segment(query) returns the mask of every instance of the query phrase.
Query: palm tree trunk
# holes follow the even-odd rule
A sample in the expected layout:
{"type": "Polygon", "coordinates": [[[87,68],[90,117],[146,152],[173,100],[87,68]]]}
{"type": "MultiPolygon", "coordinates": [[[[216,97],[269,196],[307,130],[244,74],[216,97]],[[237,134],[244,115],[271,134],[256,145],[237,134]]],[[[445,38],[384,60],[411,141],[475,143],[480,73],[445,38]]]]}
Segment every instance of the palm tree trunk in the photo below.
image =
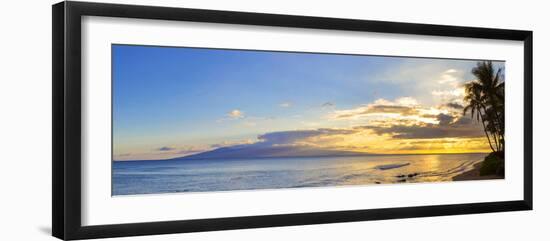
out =
{"type": "Polygon", "coordinates": [[[497,132],[496,135],[498,135],[499,139],[498,144],[497,150],[500,151],[503,149],[503,144],[501,140],[504,140],[499,138],[501,138],[501,137],[503,138],[504,127],[504,123],[502,123],[501,119],[501,115],[497,110],[496,112],[496,120],[493,120],[498,124],[497,128],[497,132]]]}
{"type": "Polygon", "coordinates": [[[502,151],[506,150],[505,149],[505,141],[504,130],[502,134],[501,132],[501,147],[502,145],[501,150],[502,151]]]}
{"type": "Polygon", "coordinates": [[[492,133],[492,136],[495,142],[495,144],[498,152],[500,149],[500,142],[498,141],[495,133],[492,133]]]}
{"type": "MultiPolygon", "coordinates": [[[[495,152],[495,148],[493,148],[486,126],[484,122],[485,121],[479,110],[478,111],[479,118],[480,118],[483,125],[484,130],[487,137],[489,141],[489,143],[493,152],[495,152]]],[[[498,142],[496,138],[494,133],[491,133],[491,135],[493,138],[495,145],[498,151],[499,148],[498,145],[498,142]]],[[[486,117],[487,115],[486,107],[483,105],[480,107],[483,108],[483,112],[486,113],[486,117]]],[[[491,118],[487,118],[490,119],[486,121],[491,122],[491,118]]],[[[494,122],[493,125],[494,127],[494,122]]]]}
{"type": "Polygon", "coordinates": [[[504,124],[503,122],[504,118],[501,118],[501,114],[504,114],[498,111],[497,104],[498,101],[495,99],[495,95],[491,94],[490,100],[489,100],[494,109],[495,118],[491,120],[490,120],[496,128],[496,132],[498,133],[493,133],[493,135],[498,135],[499,139],[497,143],[497,150],[500,151],[503,149],[503,143],[501,143],[503,139],[504,128],[504,124]],[[502,137],[502,139],[499,138],[502,137]]]}
{"type": "Polygon", "coordinates": [[[489,143],[490,147],[491,148],[494,153],[495,151],[495,150],[492,145],[491,140],[487,131],[486,128],[483,118],[481,118],[481,115],[479,111],[478,110],[478,115],[480,118],[483,126],[484,132],[486,136],[489,143]]]}

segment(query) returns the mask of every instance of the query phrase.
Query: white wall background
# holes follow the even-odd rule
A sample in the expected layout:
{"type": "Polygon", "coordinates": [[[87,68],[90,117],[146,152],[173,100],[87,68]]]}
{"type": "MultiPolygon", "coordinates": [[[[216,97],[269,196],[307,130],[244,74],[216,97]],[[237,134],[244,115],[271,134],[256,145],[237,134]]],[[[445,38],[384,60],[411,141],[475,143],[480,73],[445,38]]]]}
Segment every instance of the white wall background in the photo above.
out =
{"type": "MultiPolygon", "coordinates": [[[[534,30],[534,105],[535,109],[534,126],[534,211],[393,220],[244,230],[122,238],[116,240],[238,240],[364,240],[465,240],[548,240],[550,234],[548,229],[550,216],[550,192],[548,174],[550,170],[550,161],[545,152],[545,145],[550,135],[550,115],[546,106],[550,80],[545,72],[550,52],[550,24],[547,14],[549,8],[544,1],[516,1],[512,2],[496,1],[462,0],[458,1],[416,0],[355,1],[347,0],[330,1],[308,0],[230,0],[132,0],[110,1],[154,5],[167,5],[197,8],[304,15],[456,25],[534,30]]],[[[0,178],[0,240],[55,240],[50,236],[51,226],[51,11],[50,5],[55,1],[31,0],[25,1],[10,1],[2,4],[0,15],[0,146],[1,153],[0,178]]]]}

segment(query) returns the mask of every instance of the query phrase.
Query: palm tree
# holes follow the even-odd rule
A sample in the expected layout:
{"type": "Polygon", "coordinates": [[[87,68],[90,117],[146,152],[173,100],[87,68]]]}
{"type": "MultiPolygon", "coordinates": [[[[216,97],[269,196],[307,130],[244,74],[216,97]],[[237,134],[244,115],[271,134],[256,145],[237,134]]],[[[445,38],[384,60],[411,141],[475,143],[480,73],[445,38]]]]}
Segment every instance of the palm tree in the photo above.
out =
{"type": "Polygon", "coordinates": [[[499,152],[504,150],[504,78],[501,67],[495,72],[491,61],[477,62],[477,66],[472,69],[472,73],[477,79],[465,84],[465,90],[466,94],[464,99],[467,105],[464,109],[464,114],[470,111],[472,118],[476,115],[476,119],[482,123],[487,139],[492,150],[499,152]]]}
{"type": "Polygon", "coordinates": [[[484,106],[482,97],[481,92],[481,88],[477,85],[473,83],[469,83],[465,85],[465,90],[466,94],[465,97],[466,105],[464,108],[464,115],[470,111],[472,120],[474,116],[477,121],[482,123],[484,131],[491,149],[495,153],[495,149],[490,138],[488,132],[483,115],[485,107],[484,106]]]}

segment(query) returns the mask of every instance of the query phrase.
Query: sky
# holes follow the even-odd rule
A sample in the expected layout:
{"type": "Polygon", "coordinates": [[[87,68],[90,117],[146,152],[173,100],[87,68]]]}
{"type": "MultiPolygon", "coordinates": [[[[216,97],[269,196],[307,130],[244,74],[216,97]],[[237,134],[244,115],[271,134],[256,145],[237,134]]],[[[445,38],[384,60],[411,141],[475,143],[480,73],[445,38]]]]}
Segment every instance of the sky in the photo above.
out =
{"type": "MultiPolygon", "coordinates": [[[[480,124],[462,115],[464,83],[475,79],[470,70],[476,65],[476,60],[465,60],[325,54],[168,47],[112,45],[113,125],[113,160],[144,160],[165,159],[189,155],[228,146],[266,144],[282,146],[295,146],[383,154],[488,152],[489,148],[480,124]]],[[[504,62],[492,62],[497,67],[504,68],[504,62]]]]}

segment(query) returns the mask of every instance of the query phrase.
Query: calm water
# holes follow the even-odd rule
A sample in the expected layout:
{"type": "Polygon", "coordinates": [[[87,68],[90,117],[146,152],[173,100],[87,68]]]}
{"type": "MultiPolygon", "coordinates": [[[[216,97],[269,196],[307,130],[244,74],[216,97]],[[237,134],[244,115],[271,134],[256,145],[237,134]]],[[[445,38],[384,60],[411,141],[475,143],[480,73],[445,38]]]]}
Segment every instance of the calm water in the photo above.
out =
{"type": "Polygon", "coordinates": [[[451,155],[398,155],[376,156],[291,158],[275,158],[224,160],[181,160],[159,161],[130,161],[113,163],[113,195],[217,191],[286,188],[311,187],[387,183],[450,181],[455,176],[473,168],[474,164],[480,161],[487,154],[453,154],[451,155]]]}

